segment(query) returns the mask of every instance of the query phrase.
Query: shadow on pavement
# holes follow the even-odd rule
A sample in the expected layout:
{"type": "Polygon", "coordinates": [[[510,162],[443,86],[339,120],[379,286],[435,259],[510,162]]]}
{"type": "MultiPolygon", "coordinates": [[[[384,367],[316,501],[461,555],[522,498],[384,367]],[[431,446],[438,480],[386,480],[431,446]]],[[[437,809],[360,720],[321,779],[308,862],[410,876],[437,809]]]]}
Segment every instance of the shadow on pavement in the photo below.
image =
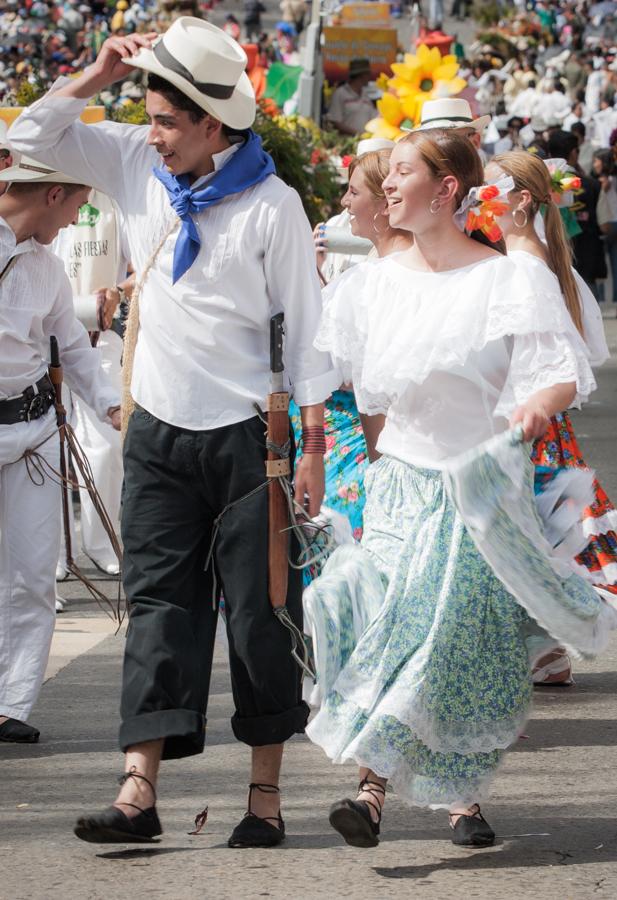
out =
{"type": "Polygon", "coordinates": [[[387,867],[373,867],[374,872],[384,878],[401,879],[425,879],[438,872],[453,871],[462,873],[483,870],[497,870],[511,868],[535,868],[602,863],[617,861],[617,845],[600,849],[588,848],[579,848],[571,852],[548,848],[530,852],[528,847],[523,848],[520,844],[509,844],[502,849],[498,846],[491,850],[478,851],[468,850],[465,856],[443,858],[436,863],[387,867]]]}
{"type": "Polygon", "coordinates": [[[133,860],[146,859],[157,856],[176,853],[191,852],[200,852],[210,848],[202,847],[155,847],[144,849],[132,849],[111,851],[107,852],[97,853],[96,857],[100,859],[117,860],[125,860],[129,861],[133,860]]]}

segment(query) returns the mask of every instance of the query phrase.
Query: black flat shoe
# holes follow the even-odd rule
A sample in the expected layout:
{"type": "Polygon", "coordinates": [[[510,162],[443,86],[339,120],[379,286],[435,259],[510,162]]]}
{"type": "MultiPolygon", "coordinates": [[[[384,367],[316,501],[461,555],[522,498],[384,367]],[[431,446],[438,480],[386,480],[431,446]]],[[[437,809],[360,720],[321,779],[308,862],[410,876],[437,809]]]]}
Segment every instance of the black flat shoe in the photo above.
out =
{"type": "Polygon", "coordinates": [[[79,818],[74,828],[74,834],[82,840],[95,843],[156,843],[155,838],[162,834],[162,829],[155,806],[144,810],[134,817],[129,817],[118,808],[111,806],[99,813],[79,818]]]}
{"type": "Polygon", "coordinates": [[[376,847],[379,843],[380,826],[382,809],[376,793],[385,795],[385,789],[376,783],[366,780],[359,783],[358,791],[372,794],[376,798],[377,804],[370,801],[355,801],[348,799],[344,799],[335,803],[331,807],[329,815],[329,821],[331,825],[343,838],[348,845],[363,848],[376,847]],[[378,812],[378,821],[374,822],[370,812],[370,806],[378,812]],[[373,787],[368,787],[369,783],[373,787]]]}
{"type": "MultiPolygon", "coordinates": [[[[153,843],[158,836],[162,834],[162,827],[155,806],[145,809],[130,803],[121,804],[138,810],[138,814],[130,818],[122,810],[115,806],[110,806],[101,812],[79,818],[74,828],[74,834],[81,840],[96,843],[153,843]]],[[[151,790],[156,804],[156,792],[151,782],[133,769],[119,778],[119,783],[123,784],[131,777],[145,781],[151,790]]]]}
{"type": "Polygon", "coordinates": [[[253,789],[257,789],[265,793],[279,793],[279,787],[272,785],[251,783],[249,787],[248,809],[244,817],[234,830],[228,841],[228,848],[267,848],[279,845],[285,840],[285,825],[280,813],[274,817],[259,817],[250,810],[253,789]]]}
{"type": "Polygon", "coordinates": [[[39,743],[40,732],[28,724],[12,718],[9,718],[0,725],[0,741],[6,742],[23,743],[39,743]]]}
{"type": "Polygon", "coordinates": [[[453,814],[460,815],[455,825],[450,824],[452,831],[452,843],[456,845],[484,847],[493,845],[495,840],[495,834],[481,813],[479,804],[475,804],[476,812],[468,814],[453,814]]]}

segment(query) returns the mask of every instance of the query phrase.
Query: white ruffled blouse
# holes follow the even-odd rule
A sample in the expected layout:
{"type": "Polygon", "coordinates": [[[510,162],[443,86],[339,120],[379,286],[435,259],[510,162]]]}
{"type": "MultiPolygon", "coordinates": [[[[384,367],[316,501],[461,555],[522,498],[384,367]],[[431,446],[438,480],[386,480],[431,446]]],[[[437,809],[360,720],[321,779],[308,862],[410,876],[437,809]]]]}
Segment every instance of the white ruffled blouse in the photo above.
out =
{"type": "Polygon", "coordinates": [[[386,413],[386,423],[376,446],[380,452],[422,467],[445,468],[449,459],[506,429],[511,412],[538,391],[559,383],[577,382],[577,403],[586,399],[595,386],[585,345],[574,327],[552,273],[546,266],[533,279],[506,256],[495,256],[469,266],[437,273],[412,270],[400,261],[400,253],[382,259],[364,262],[350,269],[324,290],[324,311],[315,344],[318,349],[329,351],[344,381],[353,383],[359,411],[368,414],[386,413]]]}

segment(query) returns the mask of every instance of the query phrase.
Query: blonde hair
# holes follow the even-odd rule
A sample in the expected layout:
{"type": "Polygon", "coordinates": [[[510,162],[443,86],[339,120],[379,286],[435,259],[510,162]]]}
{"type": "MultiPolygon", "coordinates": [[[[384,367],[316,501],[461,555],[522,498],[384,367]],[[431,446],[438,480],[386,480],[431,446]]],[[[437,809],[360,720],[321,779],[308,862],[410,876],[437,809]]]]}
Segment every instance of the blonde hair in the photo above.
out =
{"type": "Polygon", "coordinates": [[[354,158],[351,162],[348,170],[350,179],[356,169],[360,170],[367,186],[373,197],[378,200],[385,200],[385,195],[382,185],[389,172],[389,161],[391,153],[391,149],[383,149],[381,150],[368,152],[354,158]]]}
{"type": "Polygon", "coordinates": [[[544,216],[547,245],[547,254],[549,266],[557,278],[569,313],[579,333],[584,336],[582,308],[579,292],[572,270],[572,253],[559,210],[552,197],[552,186],[549,172],[543,161],[524,151],[513,151],[494,157],[493,162],[514,179],[515,191],[527,190],[531,196],[530,215],[535,216],[543,204],[546,208],[544,216]]]}
{"type": "MultiPolygon", "coordinates": [[[[398,143],[412,143],[417,149],[432,175],[436,180],[452,175],[456,180],[458,185],[455,197],[455,204],[457,209],[472,187],[480,186],[485,183],[483,166],[477,151],[468,138],[460,133],[454,128],[433,128],[422,131],[411,132],[401,139],[398,143]]],[[[492,243],[481,231],[471,231],[469,236],[477,241],[505,254],[505,244],[503,239],[492,243]]]]}

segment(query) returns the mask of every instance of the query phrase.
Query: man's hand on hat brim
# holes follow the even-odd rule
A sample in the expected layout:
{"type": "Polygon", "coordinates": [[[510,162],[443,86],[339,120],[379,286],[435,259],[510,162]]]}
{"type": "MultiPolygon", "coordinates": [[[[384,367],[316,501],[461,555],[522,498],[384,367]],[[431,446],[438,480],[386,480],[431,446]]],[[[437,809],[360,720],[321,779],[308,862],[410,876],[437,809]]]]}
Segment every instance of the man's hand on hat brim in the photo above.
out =
{"type": "Polygon", "coordinates": [[[123,61],[137,54],[141,48],[150,48],[153,42],[158,36],[156,32],[150,32],[145,34],[134,34],[122,37],[113,36],[104,42],[97,58],[94,63],[86,68],[80,78],[72,79],[57,92],[55,96],[62,96],[83,99],[88,99],[105,89],[115,82],[125,80],[131,66],[123,61]]]}

